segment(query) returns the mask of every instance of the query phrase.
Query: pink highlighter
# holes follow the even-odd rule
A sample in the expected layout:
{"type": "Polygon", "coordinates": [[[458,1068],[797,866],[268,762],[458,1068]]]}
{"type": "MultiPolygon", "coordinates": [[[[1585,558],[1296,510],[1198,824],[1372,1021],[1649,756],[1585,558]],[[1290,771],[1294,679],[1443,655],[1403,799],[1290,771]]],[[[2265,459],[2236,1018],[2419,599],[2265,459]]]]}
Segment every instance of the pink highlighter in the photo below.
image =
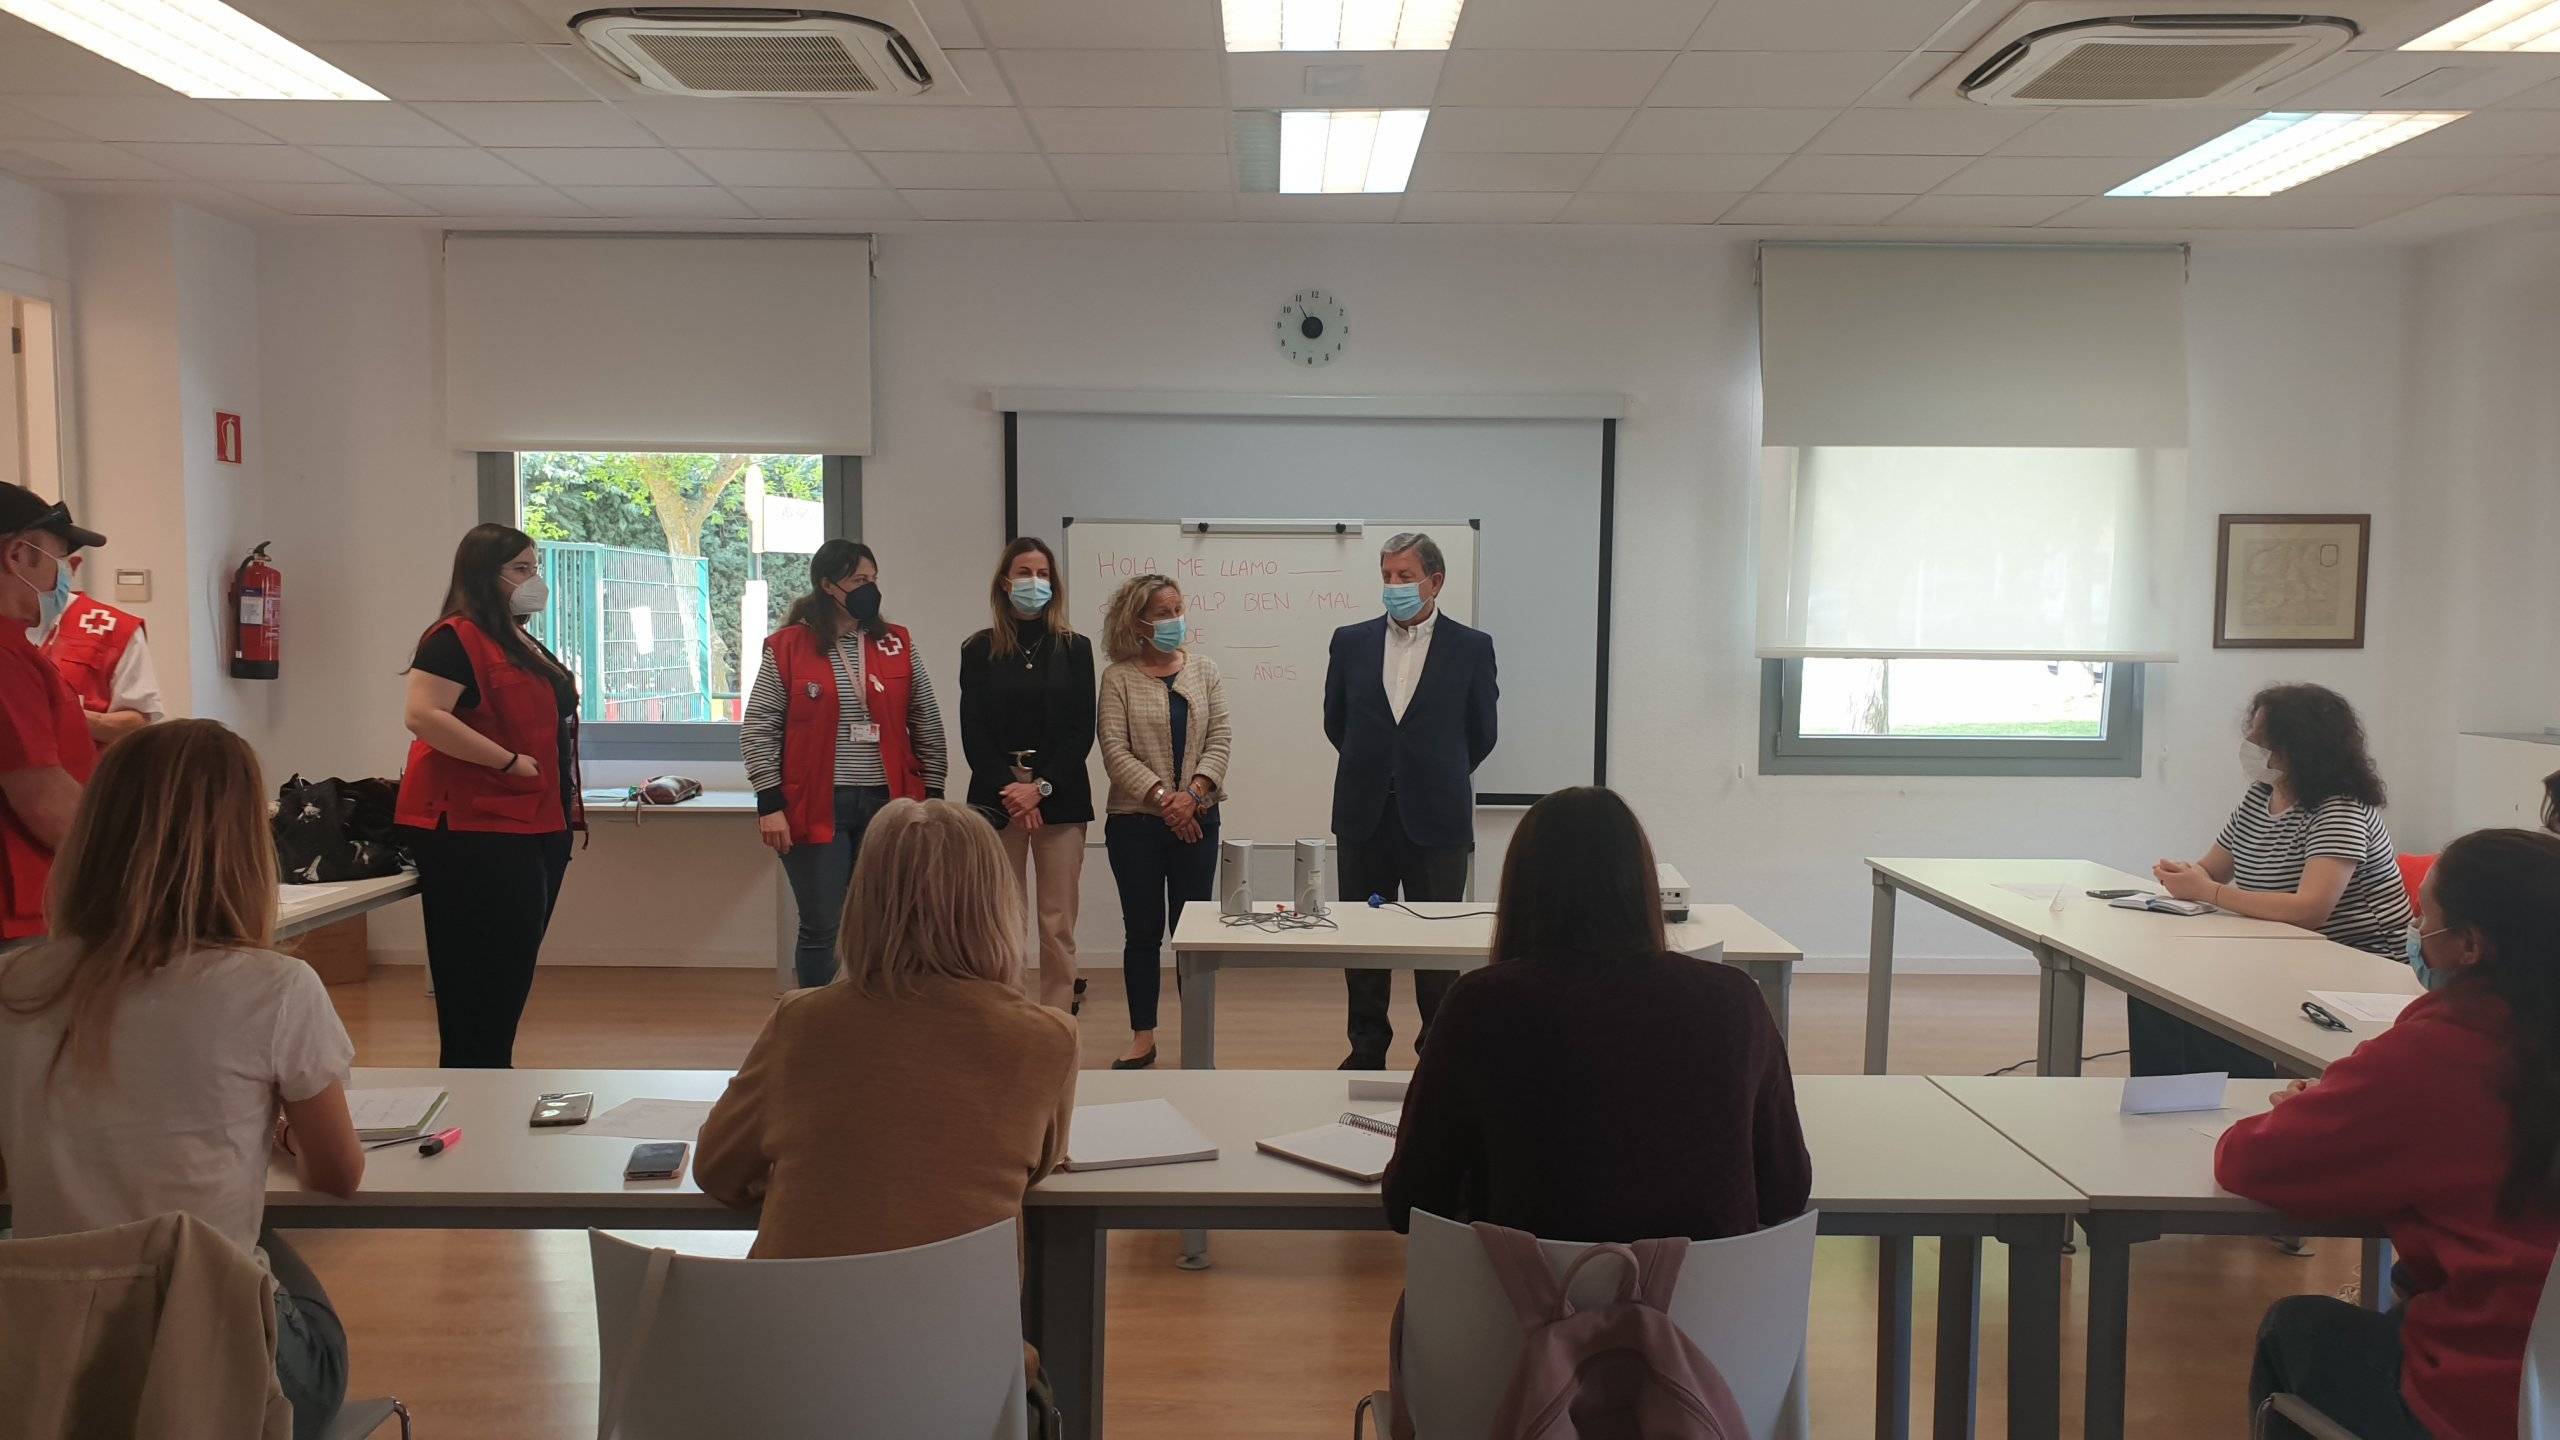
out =
{"type": "Polygon", "coordinates": [[[419,1146],[419,1153],[423,1156],[434,1156],[441,1153],[451,1145],[458,1142],[462,1135],[461,1127],[453,1127],[435,1134],[422,1141],[419,1146]]]}

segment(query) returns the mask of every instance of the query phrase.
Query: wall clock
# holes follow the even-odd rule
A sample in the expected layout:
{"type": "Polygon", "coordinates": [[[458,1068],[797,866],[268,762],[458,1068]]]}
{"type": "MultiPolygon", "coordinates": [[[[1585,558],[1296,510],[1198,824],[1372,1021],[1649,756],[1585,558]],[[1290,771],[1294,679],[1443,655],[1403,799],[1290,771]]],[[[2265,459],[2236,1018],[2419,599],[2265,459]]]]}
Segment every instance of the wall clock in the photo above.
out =
{"type": "Polygon", "coordinates": [[[1286,362],[1306,368],[1326,365],[1342,353],[1349,332],[1340,301],[1320,289],[1299,290],[1281,307],[1273,328],[1277,344],[1286,362]]]}

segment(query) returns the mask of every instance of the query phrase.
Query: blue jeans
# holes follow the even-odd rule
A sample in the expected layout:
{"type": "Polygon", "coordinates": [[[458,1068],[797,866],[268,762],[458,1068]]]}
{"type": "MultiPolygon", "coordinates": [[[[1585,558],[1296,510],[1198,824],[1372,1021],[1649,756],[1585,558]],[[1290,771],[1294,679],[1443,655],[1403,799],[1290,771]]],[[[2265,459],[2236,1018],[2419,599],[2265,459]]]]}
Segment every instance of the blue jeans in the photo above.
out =
{"type": "Polygon", "coordinates": [[[280,1388],[292,1407],[295,1440],[319,1440],[345,1400],[348,1370],[348,1348],[344,1330],[317,1278],[275,1231],[262,1232],[258,1244],[278,1285],[275,1301],[278,1324],[276,1368],[280,1388]]]}
{"type": "Polygon", "coordinates": [[[1179,922],[1183,902],[1211,898],[1218,853],[1218,817],[1214,809],[1201,817],[1202,838],[1185,844],[1157,816],[1111,815],[1105,822],[1106,851],[1118,891],[1124,918],[1124,983],[1133,1033],[1157,1029],[1161,976],[1161,944],[1171,925],[1179,922]]]}
{"type": "Polygon", "coordinates": [[[794,960],[797,982],[803,989],[827,984],[835,977],[839,964],[836,945],[850,881],[868,822],[892,798],[885,787],[837,786],[834,792],[834,836],[824,843],[795,843],[780,859],[793,892],[798,915],[794,960]]]}

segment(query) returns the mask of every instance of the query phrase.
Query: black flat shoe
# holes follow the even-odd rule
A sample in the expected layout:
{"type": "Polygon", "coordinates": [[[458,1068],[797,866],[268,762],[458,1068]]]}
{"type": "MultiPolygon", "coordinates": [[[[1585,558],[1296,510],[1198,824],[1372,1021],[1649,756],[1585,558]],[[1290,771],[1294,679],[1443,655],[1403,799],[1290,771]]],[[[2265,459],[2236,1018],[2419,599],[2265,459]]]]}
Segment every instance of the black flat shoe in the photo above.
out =
{"type": "Polygon", "coordinates": [[[1071,1016],[1080,1016],[1088,985],[1087,980],[1080,978],[1074,982],[1070,1010],[1071,1016]]]}
{"type": "Polygon", "coordinates": [[[1158,1058],[1157,1048],[1151,1047],[1143,1054],[1133,1058],[1118,1058],[1110,1062],[1110,1069],[1124,1071],[1144,1070],[1154,1067],[1158,1058]]]}

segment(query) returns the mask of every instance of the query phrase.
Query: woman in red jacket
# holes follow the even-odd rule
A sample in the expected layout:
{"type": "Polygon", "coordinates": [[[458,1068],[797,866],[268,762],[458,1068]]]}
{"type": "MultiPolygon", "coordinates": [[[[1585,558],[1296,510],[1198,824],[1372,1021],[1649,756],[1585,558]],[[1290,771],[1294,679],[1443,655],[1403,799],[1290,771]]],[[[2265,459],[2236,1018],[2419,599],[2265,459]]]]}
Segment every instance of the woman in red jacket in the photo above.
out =
{"type": "MultiPolygon", "coordinates": [[[[2408,955],[2427,991],[2393,1025],[2329,1068],[2322,1080],[2291,1085],[2270,1112],[2234,1123],[2217,1149],[2217,1179],[2225,1188],[2293,1215],[2381,1225],[2399,1249],[2408,1299],[2386,1315],[2323,1296],[2293,1296],[2274,1305],[2262,1325],[2251,1389],[2253,1408],[2274,1392],[2298,1395],[2365,1440],[2506,1440],[2516,1434],[2522,1353],[2560,1237],[2560,880],[2560,837],[2516,829],[2472,833],[2448,846],[2424,882],[2408,955]]],[[[2289,1438],[2299,1431],[2277,1418],[2268,1433],[2289,1438]]]]}
{"type": "Polygon", "coordinates": [[[517,1028],[532,986],[536,961],[570,858],[570,830],[584,827],[578,789],[576,680],[561,662],[525,628],[549,599],[532,539],[514,527],[483,523],[459,544],[440,617],[420,638],[408,676],[404,721],[413,737],[395,816],[417,863],[429,965],[435,989],[442,1067],[509,1068],[517,1028]]]}

